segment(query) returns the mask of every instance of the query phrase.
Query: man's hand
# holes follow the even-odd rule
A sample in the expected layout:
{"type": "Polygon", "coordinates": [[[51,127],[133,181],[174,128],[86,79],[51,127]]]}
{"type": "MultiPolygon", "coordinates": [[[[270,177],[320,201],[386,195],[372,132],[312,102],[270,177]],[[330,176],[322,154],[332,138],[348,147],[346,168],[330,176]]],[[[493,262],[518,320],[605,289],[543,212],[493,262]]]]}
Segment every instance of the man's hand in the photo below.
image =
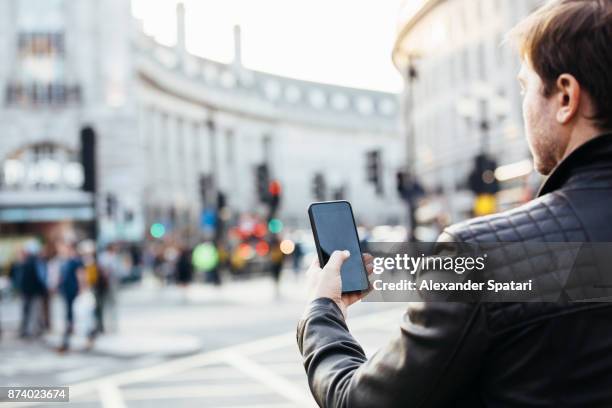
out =
{"type": "MultiPolygon", "coordinates": [[[[334,301],[338,306],[346,319],[348,306],[349,306],[361,299],[369,292],[367,291],[355,293],[342,294],[342,288],[340,270],[343,263],[350,256],[357,256],[357,254],[352,254],[346,251],[334,251],[326,265],[321,269],[318,259],[314,260],[307,272],[309,296],[309,302],[322,297],[328,298],[334,301]]],[[[373,270],[373,257],[369,254],[363,254],[363,260],[369,277],[373,270]]]]}

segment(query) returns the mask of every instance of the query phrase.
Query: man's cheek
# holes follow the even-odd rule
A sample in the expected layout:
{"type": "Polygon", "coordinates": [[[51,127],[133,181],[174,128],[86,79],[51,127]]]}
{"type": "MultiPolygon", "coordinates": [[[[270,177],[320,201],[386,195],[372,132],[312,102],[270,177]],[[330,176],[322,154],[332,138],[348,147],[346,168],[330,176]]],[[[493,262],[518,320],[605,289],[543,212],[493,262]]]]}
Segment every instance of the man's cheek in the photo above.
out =
{"type": "Polygon", "coordinates": [[[522,106],[524,123],[525,127],[525,132],[528,143],[533,153],[535,145],[534,136],[536,132],[535,125],[533,107],[532,101],[530,95],[526,94],[523,100],[522,106]]]}

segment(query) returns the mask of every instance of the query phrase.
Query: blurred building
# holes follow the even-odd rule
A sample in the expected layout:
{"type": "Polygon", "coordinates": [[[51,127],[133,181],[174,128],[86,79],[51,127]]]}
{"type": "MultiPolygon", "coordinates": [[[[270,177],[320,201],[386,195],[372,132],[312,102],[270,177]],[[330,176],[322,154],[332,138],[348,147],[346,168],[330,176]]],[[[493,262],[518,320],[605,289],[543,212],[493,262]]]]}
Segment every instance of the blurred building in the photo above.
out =
{"type": "Polygon", "coordinates": [[[399,99],[396,95],[303,81],[250,70],[241,65],[239,27],[235,32],[235,59],[227,65],[188,54],[185,48],[184,6],[177,6],[178,39],[175,47],[161,45],[143,33],[139,23],[132,17],[129,0],[0,0],[0,87],[4,96],[0,110],[0,221],[4,234],[36,233],[61,225],[82,227],[97,218],[102,239],[143,239],[152,223],[159,222],[176,229],[199,225],[203,208],[202,188],[224,193],[228,207],[235,213],[260,209],[256,188],[257,166],[267,164],[270,178],[279,180],[283,189],[279,216],[290,225],[305,225],[307,203],[314,201],[313,184],[317,174],[324,174],[325,199],[342,198],[351,200],[365,223],[397,222],[404,214],[395,190],[395,172],[405,159],[398,128],[399,99]],[[83,134],[93,134],[96,142],[95,193],[82,190],[88,174],[81,161],[83,134]],[[368,181],[368,158],[373,150],[378,152],[380,185],[368,181]]]}
{"type": "Polygon", "coordinates": [[[502,208],[519,200],[521,188],[517,188],[531,170],[528,148],[524,138],[519,87],[516,79],[520,66],[519,58],[510,46],[503,44],[506,32],[542,2],[534,0],[405,0],[401,6],[399,28],[393,55],[394,62],[404,77],[406,85],[403,97],[405,128],[405,136],[408,140],[408,163],[429,190],[440,192],[445,199],[444,207],[455,221],[469,215],[473,204],[472,194],[468,190],[467,180],[474,166],[474,158],[483,151],[498,162],[500,171],[496,171],[502,190],[499,195],[502,208]]]}

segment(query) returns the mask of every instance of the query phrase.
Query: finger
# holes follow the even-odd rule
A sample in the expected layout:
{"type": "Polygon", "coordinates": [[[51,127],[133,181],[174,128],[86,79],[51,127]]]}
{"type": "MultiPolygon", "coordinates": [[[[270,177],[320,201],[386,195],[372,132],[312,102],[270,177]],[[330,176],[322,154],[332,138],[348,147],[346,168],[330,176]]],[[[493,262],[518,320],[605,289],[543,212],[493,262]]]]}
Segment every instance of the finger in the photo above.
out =
{"type": "Polygon", "coordinates": [[[320,264],[318,259],[319,258],[315,256],[313,260],[309,269],[314,268],[320,268],[320,264]]]}
{"type": "Polygon", "coordinates": [[[364,253],[362,254],[363,260],[365,264],[372,263],[374,258],[371,254],[367,253],[364,253]]]}
{"type": "Polygon", "coordinates": [[[350,256],[350,252],[348,250],[340,251],[339,252],[338,250],[333,252],[330,258],[325,266],[326,270],[328,268],[336,269],[334,270],[340,271],[340,269],[344,261],[350,256]]]}
{"type": "Polygon", "coordinates": [[[366,267],[367,274],[370,275],[373,273],[373,267],[374,267],[373,263],[368,263],[364,266],[366,267]]]}

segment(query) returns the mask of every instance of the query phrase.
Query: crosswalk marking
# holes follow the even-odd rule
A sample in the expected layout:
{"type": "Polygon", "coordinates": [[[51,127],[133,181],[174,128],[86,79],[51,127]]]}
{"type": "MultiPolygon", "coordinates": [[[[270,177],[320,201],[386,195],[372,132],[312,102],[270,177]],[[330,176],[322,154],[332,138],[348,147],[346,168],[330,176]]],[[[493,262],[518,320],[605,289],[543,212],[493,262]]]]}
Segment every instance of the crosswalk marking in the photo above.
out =
{"type": "Polygon", "coordinates": [[[98,386],[98,392],[100,397],[100,401],[103,408],[126,408],[126,405],[119,389],[116,385],[109,381],[102,381],[98,386]]]}
{"type": "Polygon", "coordinates": [[[268,368],[252,360],[237,352],[227,352],[223,360],[249,375],[255,380],[265,385],[276,392],[299,406],[311,407],[313,404],[305,403],[311,398],[304,391],[304,389],[297,387],[294,383],[275,373],[268,368]]]}

